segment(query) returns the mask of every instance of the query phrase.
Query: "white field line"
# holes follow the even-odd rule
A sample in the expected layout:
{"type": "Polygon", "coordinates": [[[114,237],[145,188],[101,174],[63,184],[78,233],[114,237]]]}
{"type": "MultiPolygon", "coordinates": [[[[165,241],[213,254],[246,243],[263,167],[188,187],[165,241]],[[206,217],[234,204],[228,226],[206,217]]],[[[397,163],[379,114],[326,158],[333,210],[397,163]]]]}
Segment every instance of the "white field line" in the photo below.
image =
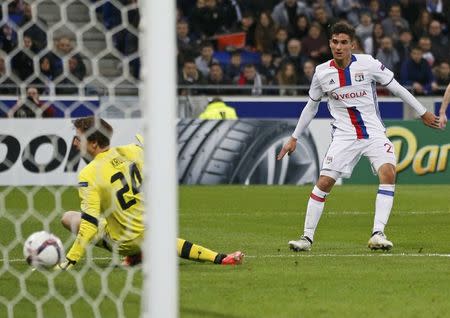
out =
{"type": "MultiPolygon", "coordinates": [[[[395,210],[391,212],[391,215],[400,216],[423,215],[441,215],[450,214],[450,210],[448,211],[441,210],[431,211],[395,211],[395,210]]],[[[325,210],[322,215],[373,215],[375,211],[327,211],[325,210]]],[[[266,215],[267,211],[260,211],[256,210],[252,212],[223,212],[219,214],[222,216],[244,216],[260,214],[261,213],[266,215]]],[[[287,215],[291,215],[298,212],[295,211],[283,211],[281,212],[277,212],[277,216],[287,215]]],[[[179,212],[179,216],[192,216],[192,213],[188,212],[179,212]]],[[[198,212],[194,212],[198,215],[209,215],[216,216],[215,214],[198,212]]],[[[300,214],[304,212],[300,207],[298,211],[300,214]]]]}
{"type": "MultiPolygon", "coordinates": [[[[246,255],[245,258],[257,259],[272,258],[324,258],[328,257],[333,258],[346,258],[379,257],[388,257],[392,258],[401,257],[405,258],[412,257],[435,257],[450,258],[450,254],[432,253],[399,253],[395,254],[389,253],[377,252],[361,254],[336,254],[332,253],[314,254],[301,252],[299,253],[288,254],[256,255],[246,255]]],[[[21,262],[25,263],[25,259],[10,259],[8,263],[16,263],[21,262]]],[[[96,257],[91,260],[112,260],[112,258],[108,257],[96,257]]],[[[0,262],[4,262],[4,259],[0,259],[0,262]]]]}

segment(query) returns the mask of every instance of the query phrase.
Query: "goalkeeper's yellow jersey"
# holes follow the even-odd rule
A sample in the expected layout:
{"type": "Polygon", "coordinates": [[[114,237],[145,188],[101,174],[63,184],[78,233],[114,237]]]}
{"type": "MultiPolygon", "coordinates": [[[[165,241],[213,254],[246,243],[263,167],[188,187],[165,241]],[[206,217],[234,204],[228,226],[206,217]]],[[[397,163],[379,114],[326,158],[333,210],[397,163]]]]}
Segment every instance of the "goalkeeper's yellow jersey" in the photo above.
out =
{"type": "Polygon", "coordinates": [[[133,240],[143,235],[144,229],[143,215],[144,211],[143,193],[141,191],[143,164],[143,148],[132,143],[124,146],[112,147],[108,150],[97,155],[79,174],[79,194],[81,201],[82,220],[77,238],[67,256],[69,260],[78,261],[84,253],[85,247],[96,235],[99,223],[102,219],[106,219],[106,232],[111,239],[120,245],[133,240]]]}

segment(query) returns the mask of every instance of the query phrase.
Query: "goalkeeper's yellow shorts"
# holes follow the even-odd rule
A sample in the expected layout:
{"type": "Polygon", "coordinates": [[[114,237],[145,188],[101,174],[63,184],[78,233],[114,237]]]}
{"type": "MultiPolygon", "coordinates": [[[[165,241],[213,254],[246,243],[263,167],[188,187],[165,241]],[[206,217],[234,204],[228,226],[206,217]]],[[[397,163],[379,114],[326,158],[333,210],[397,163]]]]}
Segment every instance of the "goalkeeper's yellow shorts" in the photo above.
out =
{"type": "Polygon", "coordinates": [[[135,255],[141,252],[141,246],[143,242],[144,237],[144,233],[142,233],[138,236],[132,240],[118,241],[113,240],[108,230],[107,223],[106,219],[100,217],[98,224],[98,230],[94,240],[96,246],[103,248],[112,252],[115,251],[124,256],[135,255]]]}

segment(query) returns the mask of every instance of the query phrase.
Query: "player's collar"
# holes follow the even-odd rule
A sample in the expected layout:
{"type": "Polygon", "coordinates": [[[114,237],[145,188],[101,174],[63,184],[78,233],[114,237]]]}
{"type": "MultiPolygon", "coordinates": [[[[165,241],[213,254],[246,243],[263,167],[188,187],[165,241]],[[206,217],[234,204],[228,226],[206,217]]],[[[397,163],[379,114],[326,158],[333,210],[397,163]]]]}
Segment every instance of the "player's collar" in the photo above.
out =
{"type": "Polygon", "coordinates": [[[95,159],[98,159],[103,157],[107,155],[107,154],[111,148],[109,146],[107,149],[103,151],[98,153],[95,157],[95,159]]]}
{"type": "MultiPolygon", "coordinates": [[[[355,56],[355,54],[354,56],[352,53],[350,62],[346,68],[348,68],[353,62],[357,60],[355,56]]],[[[336,65],[336,64],[334,59],[332,59],[330,63],[330,67],[334,67],[338,69],[340,68],[336,65]]]]}

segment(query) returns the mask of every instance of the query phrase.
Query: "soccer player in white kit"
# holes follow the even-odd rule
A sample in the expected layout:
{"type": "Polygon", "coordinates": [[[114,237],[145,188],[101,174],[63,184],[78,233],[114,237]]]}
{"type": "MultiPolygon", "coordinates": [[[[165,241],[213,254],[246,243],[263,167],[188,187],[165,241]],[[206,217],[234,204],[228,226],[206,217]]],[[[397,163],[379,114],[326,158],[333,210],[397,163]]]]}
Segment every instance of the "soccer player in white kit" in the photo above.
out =
{"type": "Polygon", "coordinates": [[[295,251],[310,251],[314,238],[314,234],[323,210],[325,201],[337,179],[341,177],[348,178],[361,156],[366,156],[371,163],[373,171],[378,174],[380,184],[376,199],[374,224],[368,244],[369,249],[390,250],[393,246],[384,233],[393,203],[396,173],[395,169],[396,161],[393,145],[385,135],[385,128],[379,113],[376,90],[376,81],[384,86],[410,106],[420,115],[424,124],[433,128],[439,128],[439,118],[427,110],[403,87],[395,80],[392,72],[370,55],[350,53],[354,43],[355,30],[345,22],[338,22],[332,27],[330,43],[333,59],[317,66],[309,91],[309,100],[301,114],[295,131],[277,156],[278,161],[295,150],[297,142],[303,132],[317,113],[320,100],[324,95],[328,95],[328,107],[333,118],[332,127],[332,141],[323,162],[318,181],[313,189],[308,202],[303,234],[299,240],[293,240],[288,242],[290,248],[295,251]]]}

